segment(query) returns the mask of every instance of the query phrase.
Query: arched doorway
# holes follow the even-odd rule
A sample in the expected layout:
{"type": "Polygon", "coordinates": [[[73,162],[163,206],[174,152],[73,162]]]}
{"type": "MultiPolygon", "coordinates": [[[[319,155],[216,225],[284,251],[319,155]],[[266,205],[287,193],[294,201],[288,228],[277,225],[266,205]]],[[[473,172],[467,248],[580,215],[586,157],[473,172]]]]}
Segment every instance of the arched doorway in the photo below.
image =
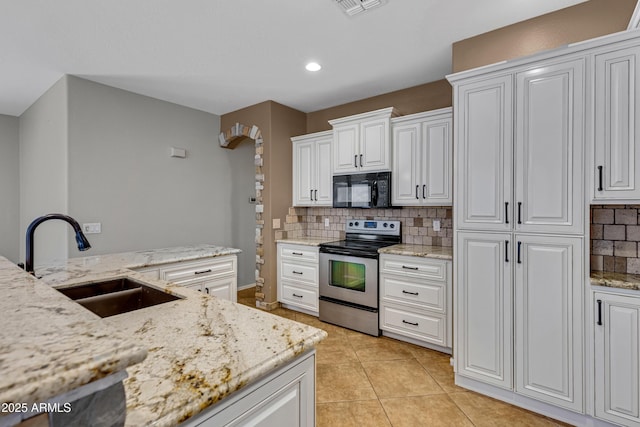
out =
{"type": "Polygon", "coordinates": [[[255,168],[255,233],[256,254],[255,267],[255,280],[256,290],[255,295],[257,306],[261,306],[264,301],[265,296],[263,289],[265,281],[261,274],[262,267],[264,264],[264,240],[263,235],[264,223],[263,212],[264,214],[263,193],[265,177],[263,170],[263,163],[264,143],[260,129],[256,125],[249,126],[237,123],[228,130],[219,134],[219,142],[221,147],[231,149],[235,148],[239,143],[247,139],[253,139],[255,147],[255,158],[254,162],[255,168]]]}

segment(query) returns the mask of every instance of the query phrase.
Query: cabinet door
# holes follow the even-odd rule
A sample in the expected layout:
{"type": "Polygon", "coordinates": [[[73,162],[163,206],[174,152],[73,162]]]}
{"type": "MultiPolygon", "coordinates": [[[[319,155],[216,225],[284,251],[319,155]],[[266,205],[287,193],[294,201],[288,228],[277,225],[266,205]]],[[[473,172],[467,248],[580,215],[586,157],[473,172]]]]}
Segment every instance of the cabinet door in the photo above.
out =
{"type": "Polygon", "coordinates": [[[594,200],[640,199],[640,171],[636,170],[640,165],[640,149],[636,149],[636,137],[640,135],[640,88],[638,84],[640,75],[639,61],[640,55],[640,47],[633,47],[595,55],[595,135],[594,196],[594,200]]]}
{"type": "Polygon", "coordinates": [[[422,198],[420,183],[417,181],[420,177],[420,159],[418,155],[418,141],[420,136],[421,128],[420,123],[411,123],[393,127],[393,141],[392,146],[393,157],[392,180],[393,189],[392,194],[392,204],[395,206],[403,206],[420,205],[422,198]]]}
{"type": "Polygon", "coordinates": [[[237,281],[236,276],[229,276],[227,277],[219,278],[212,280],[207,280],[202,286],[202,291],[208,294],[216,296],[233,302],[237,302],[237,281]]]}
{"type": "Polygon", "coordinates": [[[596,320],[600,319],[600,324],[595,325],[595,359],[596,371],[595,384],[596,400],[595,415],[600,418],[626,426],[640,426],[640,345],[639,341],[640,333],[640,298],[622,296],[600,293],[595,293],[596,307],[596,320]]]}
{"type": "Polygon", "coordinates": [[[448,119],[425,123],[422,126],[422,133],[420,155],[421,162],[422,186],[421,190],[424,204],[443,206],[452,204],[452,139],[451,131],[452,119],[448,119]]]}
{"type": "Polygon", "coordinates": [[[512,349],[512,305],[511,266],[513,262],[512,251],[510,243],[511,235],[506,233],[484,233],[458,232],[454,264],[457,273],[455,283],[456,292],[454,299],[456,305],[454,325],[457,331],[456,341],[454,348],[458,374],[506,389],[512,389],[512,349]]]}
{"type": "Polygon", "coordinates": [[[580,412],[583,408],[582,381],[583,376],[582,347],[583,328],[582,291],[583,287],[582,238],[526,235],[515,234],[515,337],[516,391],[521,394],[562,407],[580,412]]]}
{"type": "Polygon", "coordinates": [[[391,166],[390,159],[390,139],[389,118],[378,119],[360,122],[360,149],[358,163],[361,172],[373,171],[390,170],[391,166]]]}
{"type": "Polygon", "coordinates": [[[355,123],[356,124],[344,125],[334,128],[333,139],[333,157],[334,155],[333,170],[334,174],[340,174],[357,172],[359,169],[359,150],[360,128],[359,124],[355,123]]]}
{"type": "Polygon", "coordinates": [[[516,151],[515,182],[515,199],[516,231],[582,234],[584,212],[583,172],[584,78],[584,61],[580,59],[564,63],[541,66],[516,74],[516,151]]]}
{"type": "Polygon", "coordinates": [[[313,195],[315,176],[314,166],[316,153],[315,152],[315,143],[311,141],[307,142],[294,143],[293,164],[293,193],[294,195],[293,206],[308,206],[313,204],[313,195]]]}
{"type": "Polygon", "coordinates": [[[325,139],[317,140],[316,143],[315,176],[314,199],[315,205],[332,206],[333,201],[332,190],[332,161],[331,156],[332,138],[330,137],[325,139]]]}
{"type": "Polygon", "coordinates": [[[512,76],[501,76],[489,79],[462,85],[456,88],[455,116],[456,128],[455,134],[457,175],[456,184],[456,220],[459,229],[498,230],[511,230],[513,219],[510,214],[512,193],[512,147],[513,143],[512,134],[512,76]]]}

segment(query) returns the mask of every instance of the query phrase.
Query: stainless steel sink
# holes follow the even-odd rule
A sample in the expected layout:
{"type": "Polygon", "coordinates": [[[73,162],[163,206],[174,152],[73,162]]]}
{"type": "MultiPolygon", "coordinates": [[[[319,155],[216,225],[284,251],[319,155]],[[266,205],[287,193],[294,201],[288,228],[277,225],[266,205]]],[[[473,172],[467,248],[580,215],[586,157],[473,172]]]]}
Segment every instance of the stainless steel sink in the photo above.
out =
{"type": "Polygon", "coordinates": [[[59,289],[59,291],[89,310],[103,318],[144,308],[180,299],[179,297],[151,287],[143,283],[125,277],[112,279],[100,282],[59,289]]]}

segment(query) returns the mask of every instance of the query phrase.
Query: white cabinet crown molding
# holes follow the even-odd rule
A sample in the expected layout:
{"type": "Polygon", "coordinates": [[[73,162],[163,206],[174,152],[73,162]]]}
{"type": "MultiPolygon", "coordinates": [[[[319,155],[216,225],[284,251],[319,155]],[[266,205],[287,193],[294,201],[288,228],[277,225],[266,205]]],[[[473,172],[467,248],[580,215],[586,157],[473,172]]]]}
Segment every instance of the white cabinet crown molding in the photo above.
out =
{"type": "Polygon", "coordinates": [[[349,116],[340,118],[333,119],[328,121],[329,124],[333,126],[339,125],[351,122],[355,122],[376,117],[387,117],[391,118],[399,115],[399,112],[393,107],[388,107],[381,109],[372,111],[349,116]]]}

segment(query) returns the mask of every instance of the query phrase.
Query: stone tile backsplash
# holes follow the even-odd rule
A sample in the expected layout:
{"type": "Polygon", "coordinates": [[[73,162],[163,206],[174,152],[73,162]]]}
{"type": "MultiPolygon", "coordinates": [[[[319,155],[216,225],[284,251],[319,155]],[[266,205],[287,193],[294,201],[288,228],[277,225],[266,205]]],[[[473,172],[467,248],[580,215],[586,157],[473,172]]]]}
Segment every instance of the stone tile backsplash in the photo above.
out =
{"type": "Polygon", "coordinates": [[[284,230],[276,231],[276,239],[306,237],[318,237],[343,239],[345,235],[345,222],[349,219],[390,219],[402,221],[402,243],[441,246],[453,246],[452,207],[426,207],[414,208],[410,207],[386,209],[339,209],[319,207],[291,207],[285,221],[284,230]],[[434,231],[433,226],[433,220],[440,220],[440,231],[434,231]],[[325,227],[324,222],[325,218],[329,218],[329,228],[325,227]]]}
{"type": "Polygon", "coordinates": [[[640,205],[591,205],[591,226],[590,230],[591,246],[591,271],[619,272],[623,273],[640,274],[640,255],[638,251],[638,242],[640,242],[640,223],[639,219],[640,205]]]}

